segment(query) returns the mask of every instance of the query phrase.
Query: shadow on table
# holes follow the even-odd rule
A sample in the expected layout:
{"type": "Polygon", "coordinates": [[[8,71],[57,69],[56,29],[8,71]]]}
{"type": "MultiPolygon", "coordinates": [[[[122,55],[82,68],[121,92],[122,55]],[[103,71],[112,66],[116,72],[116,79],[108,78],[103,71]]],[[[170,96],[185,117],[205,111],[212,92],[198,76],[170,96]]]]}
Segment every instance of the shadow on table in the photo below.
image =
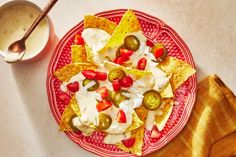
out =
{"type": "Polygon", "coordinates": [[[18,90],[21,95],[21,99],[23,100],[24,104],[23,108],[25,109],[30,122],[33,129],[37,137],[35,138],[39,141],[42,148],[44,150],[47,152],[55,152],[54,148],[57,149],[54,144],[58,144],[60,137],[63,137],[61,133],[58,132],[58,126],[55,121],[51,113],[50,108],[48,104],[48,101],[46,89],[46,82],[47,70],[50,58],[55,47],[59,40],[58,37],[55,36],[54,42],[51,45],[50,49],[47,54],[38,60],[32,62],[26,63],[12,64],[12,70],[18,90]]]}

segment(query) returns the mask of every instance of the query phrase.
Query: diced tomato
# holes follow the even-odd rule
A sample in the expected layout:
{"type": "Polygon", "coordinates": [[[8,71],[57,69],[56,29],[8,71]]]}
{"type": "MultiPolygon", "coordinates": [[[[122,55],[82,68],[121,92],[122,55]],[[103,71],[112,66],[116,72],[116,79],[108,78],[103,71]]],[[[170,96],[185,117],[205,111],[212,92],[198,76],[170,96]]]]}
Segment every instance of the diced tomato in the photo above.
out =
{"type": "Polygon", "coordinates": [[[123,110],[119,110],[117,115],[117,119],[119,123],[126,123],[126,116],[123,110]]]}
{"type": "Polygon", "coordinates": [[[146,43],[147,46],[152,47],[154,46],[154,43],[149,40],[147,40],[146,43]]]}
{"type": "Polygon", "coordinates": [[[95,79],[98,80],[106,80],[107,78],[107,73],[103,72],[96,72],[95,79]]]}
{"type": "Polygon", "coordinates": [[[120,83],[118,79],[114,79],[112,82],[113,90],[115,91],[119,91],[121,88],[120,83]]]}
{"type": "Polygon", "coordinates": [[[108,95],[108,91],[106,87],[105,86],[101,87],[95,91],[100,94],[102,98],[106,98],[108,95]]]}
{"type": "Polygon", "coordinates": [[[159,48],[155,50],[154,54],[155,58],[158,58],[162,56],[164,52],[164,48],[159,48]]]}
{"type": "Polygon", "coordinates": [[[78,82],[75,82],[67,84],[67,88],[72,92],[74,93],[78,91],[79,89],[79,83],[78,82]]]}
{"type": "Polygon", "coordinates": [[[145,70],[146,65],[147,61],[147,59],[145,58],[141,58],[138,62],[137,69],[141,70],[145,70]]]}
{"type": "Polygon", "coordinates": [[[104,100],[102,101],[97,103],[96,107],[98,112],[100,112],[107,109],[112,106],[112,103],[108,100],[104,100]]]}
{"type": "Polygon", "coordinates": [[[84,40],[82,36],[78,34],[75,35],[75,40],[74,41],[76,45],[84,45],[84,40]]]}
{"type": "Polygon", "coordinates": [[[114,63],[121,65],[125,62],[125,58],[120,56],[121,57],[118,57],[114,59],[114,63]]]}
{"type": "Polygon", "coordinates": [[[130,58],[128,57],[120,56],[123,58],[124,62],[128,61],[130,58]]]}
{"type": "Polygon", "coordinates": [[[160,133],[157,127],[155,126],[153,126],[151,134],[151,138],[156,138],[160,137],[161,134],[160,133]]]}
{"type": "Polygon", "coordinates": [[[135,138],[130,138],[122,140],[123,145],[128,148],[134,147],[133,146],[135,142],[135,138]]]}
{"type": "Polygon", "coordinates": [[[67,105],[68,103],[69,105],[70,100],[70,96],[66,93],[60,93],[58,96],[58,97],[63,103],[67,105]]]}
{"type": "Polygon", "coordinates": [[[129,58],[133,53],[133,51],[132,50],[124,49],[120,49],[120,56],[121,56],[125,58],[129,58]]]}
{"type": "Polygon", "coordinates": [[[96,75],[96,72],[93,70],[83,70],[82,73],[85,78],[90,79],[94,79],[96,75]]]}
{"type": "Polygon", "coordinates": [[[125,88],[131,87],[133,83],[133,80],[130,76],[127,76],[123,77],[120,81],[121,88],[122,87],[127,87],[125,88]]]}

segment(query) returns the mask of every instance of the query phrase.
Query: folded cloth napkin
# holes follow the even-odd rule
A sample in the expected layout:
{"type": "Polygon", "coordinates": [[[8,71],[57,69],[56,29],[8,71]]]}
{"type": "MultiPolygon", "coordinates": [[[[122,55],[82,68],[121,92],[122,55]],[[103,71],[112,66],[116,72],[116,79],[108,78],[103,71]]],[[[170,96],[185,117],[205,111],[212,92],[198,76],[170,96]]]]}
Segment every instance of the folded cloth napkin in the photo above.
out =
{"type": "Polygon", "coordinates": [[[196,102],[189,120],[184,128],[178,136],[163,148],[147,156],[148,157],[236,157],[236,97],[230,90],[221,80],[217,75],[212,75],[201,81],[198,85],[197,92],[197,97],[196,102]]]}

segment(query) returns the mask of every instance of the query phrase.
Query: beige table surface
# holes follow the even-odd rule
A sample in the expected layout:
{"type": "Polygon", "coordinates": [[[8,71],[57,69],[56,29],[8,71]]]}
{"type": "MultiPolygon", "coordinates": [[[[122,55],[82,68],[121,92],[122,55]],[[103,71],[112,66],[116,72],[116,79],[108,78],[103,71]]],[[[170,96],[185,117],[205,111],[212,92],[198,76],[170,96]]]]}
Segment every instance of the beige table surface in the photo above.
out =
{"type": "MultiPolygon", "coordinates": [[[[96,13],[105,10],[120,8],[130,8],[137,9],[158,17],[175,29],[189,47],[193,55],[197,68],[198,81],[208,74],[217,73],[236,94],[236,4],[236,0],[140,0],[65,0],[60,0],[49,14],[54,24],[56,35],[60,38],[71,28],[83,19],[83,15],[96,13]]],[[[47,67],[52,52],[48,52],[50,53],[42,59],[36,62],[28,64],[12,65],[6,64],[0,57],[0,154],[1,157],[90,157],[96,156],[82,149],[69,140],[64,134],[58,131],[58,127],[50,111],[48,103],[45,84],[47,67]]],[[[32,0],[42,8],[47,2],[47,0],[32,0]]],[[[0,0],[0,5],[8,1],[6,0],[0,0]]]]}

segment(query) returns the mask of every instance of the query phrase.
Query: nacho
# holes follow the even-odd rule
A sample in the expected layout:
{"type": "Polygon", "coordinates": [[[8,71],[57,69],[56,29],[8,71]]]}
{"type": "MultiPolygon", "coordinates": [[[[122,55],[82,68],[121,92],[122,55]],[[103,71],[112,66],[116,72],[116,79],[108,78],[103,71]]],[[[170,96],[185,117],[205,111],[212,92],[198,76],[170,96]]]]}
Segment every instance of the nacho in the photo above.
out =
{"type": "Polygon", "coordinates": [[[163,99],[163,103],[161,108],[159,110],[163,113],[160,115],[156,115],[155,118],[155,124],[160,132],[164,127],[169,118],[169,117],[171,114],[173,108],[174,100],[175,99],[163,99]]]}
{"type": "Polygon", "coordinates": [[[172,76],[170,80],[172,88],[174,91],[186,81],[189,77],[189,76],[193,75],[196,71],[195,69],[185,62],[173,57],[167,57],[165,61],[162,63],[158,64],[158,67],[162,70],[168,74],[172,74],[172,76]]]}
{"type": "MultiPolygon", "coordinates": [[[[117,147],[126,152],[138,155],[139,156],[143,155],[142,154],[142,149],[144,137],[144,133],[145,127],[143,124],[142,126],[132,131],[131,132],[131,137],[134,138],[135,138],[135,142],[133,147],[129,148],[126,147],[121,143],[116,144],[117,147]]],[[[144,106],[140,106],[140,107],[135,109],[136,112],[139,117],[142,121],[145,121],[147,117],[148,111],[144,106]]]]}
{"type": "Polygon", "coordinates": [[[144,124],[144,123],[138,116],[136,112],[135,111],[132,115],[132,123],[130,127],[128,128],[127,128],[126,132],[134,130],[138,128],[144,124]]]}
{"type": "Polygon", "coordinates": [[[88,62],[94,63],[93,57],[94,57],[93,53],[91,49],[91,47],[90,49],[86,43],[85,46],[86,54],[88,62]]]}
{"type": "Polygon", "coordinates": [[[72,45],[71,48],[71,53],[72,63],[82,63],[87,62],[87,58],[86,51],[85,47],[82,45],[72,45]]]}
{"type": "Polygon", "coordinates": [[[73,110],[77,117],[81,117],[81,114],[79,106],[75,97],[76,96],[73,96],[70,102],[70,105],[72,109],[73,110]]]}
{"type": "Polygon", "coordinates": [[[72,118],[76,116],[76,115],[71,105],[75,103],[76,100],[75,97],[72,97],[69,103],[66,107],[61,117],[60,123],[59,126],[60,131],[73,131],[72,127],[71,126],[71,122],[72,118]]]}
{"type": "Polygon", "coordinates": [[[170,83],[168,83],[166,87],[165,86],[164,90],[161,91],[160,94],[162,98],[170,98],[174,97],[172,88],[170,83]]]}
{"type": "Polygon", "coordinates": [[[140,31],[142,30],[140,25],[139,21],[132,10],[128,10],[123,16],[121,20],[116,28],[113,33],[110,39],[104,48],[101,50],[99,51],[102,53],[108,50],[113,48],[117,48],[124,43],[123,42],[123,41],[126,35],[129,33],[140,31]]]}
{"type": "Polygon", "coordinates": [[[56,76],[60,81],[67,82],[71,79],[70,78],[77,74],[81,71],[86,69],[87,70],[92,70],[96,69],[96,65],[89,63],[73,63],[69,64],[59,69],[54,72],[54,76],[56,76]]]}
{"type": "Polygon", "coordinates": [[[84,18],[84,29],[89,28],[96,28],[101,29],[105,31],[110,34],[112,34],[114,31],[117,25],[115,25],[117,24],[105,18],[101,17],[99,17],[91,15],[86,15],[84,18]]]}

